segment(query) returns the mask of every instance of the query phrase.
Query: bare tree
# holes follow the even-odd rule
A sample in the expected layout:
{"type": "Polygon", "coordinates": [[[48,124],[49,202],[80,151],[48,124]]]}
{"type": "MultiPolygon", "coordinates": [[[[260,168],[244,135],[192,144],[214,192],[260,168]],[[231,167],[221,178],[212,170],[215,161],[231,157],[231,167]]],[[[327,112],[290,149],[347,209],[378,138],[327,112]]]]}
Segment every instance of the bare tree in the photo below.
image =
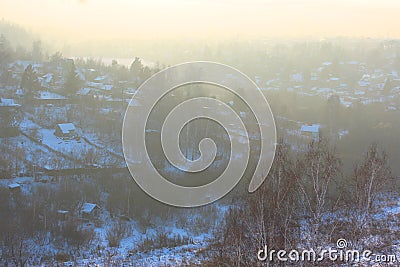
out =
{"type": "Polygon", "coordinates": [[[341,162],[334,150],[329,147],[327,140],[321,138],[318,140],[310,143],[303,159],[300,160],[297,165],[297,176],[298,185],[301,195],[301,203],[304,208],[305,214],[309,219],[312,240],[314,248],[318,247],[318,242],[322,236],[320,230],[323,217],[329,209],[329,202],[328,195],[331,184],[340,171],[341,162]]]}
{"type": "Polygon", "coordinates": [[[289,247],[293,242],[292,234],[296,227],[295,217],[296,217],[295,211],[297,206],[296,183],[296,177],[294,173],[293,164],[290,158],[289,146],[281,141],[277,148],[273,167],[269,173],[267,179],[259,190],[257,190],[250,200],[250,214],[255,220],[258,237],[257,237],[259,248],[266,246],[283,249],[289,247]]]}
{"type": "Polygon", "coordinates": [[[28,265],[29,261],[33,259],[34,253],[35,244],[29,239],[28,235],[19,229],[14,227],[11,227],[9,232],[7,236],[5,236],[3,250],[2,248],[4,258],[7,263],[9,259],[14,265],[18,267],[23,267],[28,265]]]}
{"type": "Polygon", "coordinates": [[[371,211],[373,208],[374,202],[378,193],[382,191],[387,183],[391,178],[391,171],[388,162],[388,158],[385,151],[380,152],[378,149],[376,144],[372,144],[365,155],[363,162],[355,167],[353,174],[350,178],[350,189],[351,191],[348,195],[351,221],[355,224],[354,235],[355,239],[354,242],[368,232],[369,223],[371,218],[371,211]]]}
{"type": "Polygon", "coordinates": [[[211,249],[214,253],[212,255],[212,265],[245,266],[256,266],[260,264],[255,256],[255,252],[267,246],[274,249],[280,249],[293,248],[296,240],[296,234],[299,233],[296,210],[298,206],[296,190],[296,178],[294,165],[290,157],[290,150],[287,144],[281,142],[277,147],[275,160],[266,180],[260,188],[255,193],[245,197],[239,204],[231,207],[227,213],[224,223],[220,229],[216,232],[216,241],[211,249]]]}
{"type": "Polygon", "coordinates": [[[106,237],[107,239],[110,247],[118,247],[123,237],[126,236],[127,231],[127,227],[125,223],[121,222],[116,222],[107,230],[106,237]]]}
{"type": "Polygon", "coordinates": [[[95,233],[93,229],[91,228],[85,228],[76,221],[73,219],[69,219],[66,223],[63,228],[61,233],[64,238],[66,239],[69,244],[73,246],[78,250],[84,245],[86,244],[90,244],[93,240],[95,237],[95,233]]]}

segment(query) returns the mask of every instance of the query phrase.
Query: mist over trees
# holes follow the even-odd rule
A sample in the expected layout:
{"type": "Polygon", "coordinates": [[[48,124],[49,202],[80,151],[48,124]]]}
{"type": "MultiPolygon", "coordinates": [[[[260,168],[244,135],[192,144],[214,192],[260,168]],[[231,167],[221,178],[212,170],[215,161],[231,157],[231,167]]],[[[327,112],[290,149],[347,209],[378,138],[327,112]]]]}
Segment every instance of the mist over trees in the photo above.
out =
{"type": "MultiPolygon", "coordinates": [[[[157,252],[194,256],[199,266],[259,266],[257,251],[265,246],[280,249],[335,247],[336,239],[346,238],[354,249],[371,248],[378,252],[394,252],[399,238],[398,213],[388,215],[386,211],[399,206],[398,185],[400,149],[398,139],[400,132],[399,99],[400,42],[395,40],[335,38],[320,40],[227,40],[219,42],[172,42],[121,44],[108,63],[98,55],[109,55],[110,47],[102,43],[97,46],[72,44],[69,49],[57,48],[17,27],[0,24],[0,82],[1,86],[0,133],[4,134],[6,128],[15,128],[15,135],[0,136],[0,264],[22,266],[60,263],[96,257],[110,265],[120,263],[138,264],[141,257],[147,260],[157,252]],[[145,194],[132,180],[123,163],[121,136],[123,116],[129,100],[140,85],[153,74],[169,65],[192,60],[218,61],[238,68],[255,81],[267,98],[275,117],[279,139],[274,163],[263,185],[253,195],[247,192],[248,176],[228,195],[216,203],[196,209],[179,209],[164,205],[145,194]],[[76,128],[76,136],[65,140],[54,135],[56,124],[72,122],[76,128]],[[313,139],[301,133],[301,126],[319,123],[321,134],[313,139]],[[96,215],[85,214],[81,209],[86,203],[93,204],[96,215]],[[83,143],[89,147],[82,150],[69,148],[83,143]],[[14,108],[11,99],[21,103],[21,109],[14,108]],[[50,136],[54,141],[46,143],[44,139],[50,136]],[[130,58],[128,64],[118,56],[130,58]],[[18,190],[8,187],[16,183],[18,190]]],[[[187,98],[207,94],[241,108],[234,98],[213,88],[195,85],[187,92],[175,90],[159,108],[159,115],[149,122],[149,127],[160,123],[170,109],[168,104],[181,102],[187,98]]],[[[218,134],[218,126],[202,121],[185,128],[182,140],[184,155],[192,159],[198,156],[197,145],[205,134],[218,134]]],[[[153,154],[156,167],[175,176],[161,156],[161,148],[153,154]]],[[[229,154],[229,148],[221,146],[216,153],[219,161],[229,154]]],[[[203,183],[214,177],[200,177],[203,183]]],[[[284,265],[273,261],[271,265],[284,265]]]]}

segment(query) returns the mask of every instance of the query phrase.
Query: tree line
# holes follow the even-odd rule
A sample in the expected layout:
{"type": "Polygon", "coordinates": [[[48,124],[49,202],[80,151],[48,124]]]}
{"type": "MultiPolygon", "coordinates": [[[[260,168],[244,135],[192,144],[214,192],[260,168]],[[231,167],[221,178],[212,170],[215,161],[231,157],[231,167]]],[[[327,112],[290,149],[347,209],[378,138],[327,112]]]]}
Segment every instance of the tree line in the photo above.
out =
{"type": "MultiPolygon", "coordinates": [[[[373,245],[368,240],[369,236],[379,232],[389,248],[398,233],[388,232],[388,219],[378,219],[373,216],[379,204],[377,200],[381,193],[396,190],[389,182],[393,181],[388,161],[388,156],[374,144],[369,147],[362,161],[354,166],[352,174],[348,176],[344,176],[341,170],[342,162],[340,157],[324,138],[309,144],[307,150],[302,153],[292,151],[287,143],[281,141],[277,147],[275,160],[271,170],[264,184],[253,194],[244,194],[239,201],[230,207],[222,224],[217,227],[213,241],[207,250],[210,260],[206,263],[210,266],[222,265],[235,266],[260,266],[264,263],[258,261],[257,252],[266,246],[272,249],[289,251],[293,249],[306,248],[313,249],[317,252],[327,245],[334,245],[339,238],[345,238],[353,249],[371,249],[373,245]],[[387,227],[386,231],[382,231],[382,227],[387,227]]],[[[271,262],[271,266],[280,266],[284,263],[271,262]]],[[[328,262],[322,262],[320,266],[330,266],[328,262]]]]}

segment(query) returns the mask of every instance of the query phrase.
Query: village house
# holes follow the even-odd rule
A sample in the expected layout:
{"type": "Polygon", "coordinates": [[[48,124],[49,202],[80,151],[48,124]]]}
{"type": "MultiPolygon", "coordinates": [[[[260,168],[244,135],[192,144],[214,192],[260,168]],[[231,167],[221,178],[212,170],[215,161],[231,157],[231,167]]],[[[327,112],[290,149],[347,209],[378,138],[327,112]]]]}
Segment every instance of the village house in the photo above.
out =
{"type": "Polygon", "coordinates": [[[15,103],[13,99],[10,99],[0,98],[0,107],[4,107],[13,108],[20,107],[20,105],[15,103]]]}
{"type": "Polygon", "coordinates": [[[310,136],[314,139],[313,140],[317,141],[319,138],[320,129],[320,125],[318,124],[313,124],[311,125],[302,125],[301,128],[301,132],[303,135],[310,136]]]}
{"type": "Polygon", "coordinates": [[[61,124],[57,124],[55,129],[55,133],[54,134],[59,137],[65,139],[71,139],[77,137],[76,128],[73,123],[63,123],[61,124]]]}
{"type": "Polygon", "coordinates": [[[80,211],[80,214],[82,218],[88,219],[92,219],[98,216],[99,211],[99,207],[97,204],[89,203],[84,203],[80,211]]]}
{"type": "Polygon", "coordinates": [[[63,221],[67,219],[69,212],[70,211],[64,210],[57,210],[57,217],[59,220],[63,220],[63,221]]]}
{"type": "Polygon", "coordinates": [[[8,187],[11,192],[20,192],[21,190],[21,185],[17,183],[12,183],[14,184],[9,184],[8,187]]]}
{"type": "Polygon", "coordinates": [[[53,105],[62,106],[66,104],[68,99],[66,97],[53,92],[47,91],[41,91],[34,97],[36,105],[49,105],[49,104],[53,105]]]}

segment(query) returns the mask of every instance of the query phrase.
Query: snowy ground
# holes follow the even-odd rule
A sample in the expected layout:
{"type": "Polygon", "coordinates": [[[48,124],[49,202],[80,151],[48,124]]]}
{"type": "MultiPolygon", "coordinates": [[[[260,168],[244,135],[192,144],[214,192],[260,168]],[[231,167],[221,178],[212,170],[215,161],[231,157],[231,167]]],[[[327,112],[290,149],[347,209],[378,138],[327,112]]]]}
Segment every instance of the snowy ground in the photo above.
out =
{"type": "Polygon", "coordinates": [[[48,129],[40,129],[39,132],[43,138],[42,143],[62,153],[67,156],[81,161],[85,163],[92,164],[100,167],[114,165],[122,166],[121,164],[121,160],[117,158],[107,151],[103,149],[98,148],[92,145],[87,142],[82,138],[78,140],[73,139],[71,140],[64,140],[54,135],[54,130],[48,129]]]}
{"type": "Polygon", "coordinates": [[[65,168],[80,167],[79,163],[74,165],[74,162],[66,158],[62,158],[53,151],[45,147],[34,142],[30,139],[25,136],[21,135],[20,136],[7,138],[7,142],[0,142],[0,146],[6,147],[10,151],[20,151],[17,155],[19,158],[24,159],[29,162],[24,164],[28,169],[28,165],[33,166],[33,165],[50,170],[55,169],[65,168]]]}

